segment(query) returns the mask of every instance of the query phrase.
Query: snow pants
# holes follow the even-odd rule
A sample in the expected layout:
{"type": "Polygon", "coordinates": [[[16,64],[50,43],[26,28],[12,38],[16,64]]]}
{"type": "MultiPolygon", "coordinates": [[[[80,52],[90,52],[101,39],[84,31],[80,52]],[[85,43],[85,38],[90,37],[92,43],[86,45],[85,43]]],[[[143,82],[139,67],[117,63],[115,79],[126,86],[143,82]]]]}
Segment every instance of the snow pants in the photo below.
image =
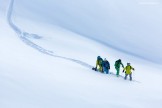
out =
{"type": "Polygon", "coordinates": [[[119,74],[120,68],[115,67],[116,71],[117,71],[116,75],[119,76],[119,74]]]}
{"type": "Polygon", "coordinates": [[[105,74],[109,74],[109,69],[105,67],[103,67],[103,71],[107,73],[105,74]]]}
{"type": "Polygon", "coordinates": [[[126,80],[128,75],[129,75],[130,79],[131,82],[132,80],[132,72],[131,74],[125,74],[124,80],[125,79],[126,80]]]}

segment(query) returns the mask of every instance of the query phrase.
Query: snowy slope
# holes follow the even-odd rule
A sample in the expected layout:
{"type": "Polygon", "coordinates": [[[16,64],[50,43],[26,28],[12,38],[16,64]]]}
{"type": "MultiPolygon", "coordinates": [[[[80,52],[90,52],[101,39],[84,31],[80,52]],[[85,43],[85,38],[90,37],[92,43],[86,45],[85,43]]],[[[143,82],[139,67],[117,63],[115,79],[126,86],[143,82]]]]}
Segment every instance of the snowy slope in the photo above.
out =
{"type": "MultiPolygon", "coordinates": [[[[123,52],[137,57],[157,63],[162,63],[162,51],[160,50],[162,46],[161,38],[162,32],[161,33],[162,25],[162,4],[161,0],[132,0],[134,1],[126,0],[87,0],[46,0],[48,1],[40,0],[32,0],[32,2],[27,0],[15,0],[15,7],[14,11],[16,15],[20,15],[27,18],[34,20],[52,24],[60,26],[85,37],[89,38],[113,48],[123,52]]],[[[16,17],[15,20],[16,22],[16,17]]]]}
{"type": "Polygon", "coordinates": [[[19,30],[27,33],[36,34],[33,36],[39,36],[42,38],[32,38],[30,34],[26,37],[20,37],[25,35],[16,33],[13,28],[9,26],[4,15],[3,10],[0,20],[1,29],[0,30],[0,47],[1,51],[0,56],[0,108],[54,108],[52,107],[61,108],[106,108],[153,108],[151,107],[161,108],[162,94],[162,87],[159,86],[162,79],[161,67],[156,64],[144,61],[134,57],[107,47],[92,40],[85,38],[81,35],[71,32],[64,28],[46,23],[42,23],[26,19],[23,17],[19,17],[14,14],[13,15],[16,21],[12,23],[19,27],[19,30]],[[112,75],[107,75],[95,72],[90,69],[91,65],[95,65],[95,61],[97,54],[107,58],[111,64],[111,72],[115,72],[113,65],[116,59],[121,58],[125,64],[130,61],[136,70],[133,74],[134,79],[141,83],[122,80],[124,78],[117,78],[112,75]],[[49,53],[41,53],[44,51],[49,53]],[[79,59],[79,63],[75,61],[79,59]],[[39,51],[39,48],[44,50],[39,51]],[[88,65],[81,65],[85,63],[88,65]]]}

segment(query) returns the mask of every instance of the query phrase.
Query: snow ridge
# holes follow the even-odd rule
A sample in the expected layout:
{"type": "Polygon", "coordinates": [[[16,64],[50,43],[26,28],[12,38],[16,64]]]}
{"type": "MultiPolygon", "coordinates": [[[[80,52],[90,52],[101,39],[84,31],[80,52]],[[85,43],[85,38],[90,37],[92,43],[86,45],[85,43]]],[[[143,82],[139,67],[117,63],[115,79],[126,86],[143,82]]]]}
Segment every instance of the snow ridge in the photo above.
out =
{"type": "Polygon", "coordinates": [[[55,57],[71,61],[81,65],[88,68],[90,68],[94,67],[82,61],[74,59],[61,56],[54,54],[53,51],[48,50],[34,43],[28,39],[27,38],[27,37],[31,37],[37,39],[41,38],[41,37],[35,34],[31,34],[23,31],[19,28],[12,22],[12,17],[11,19],[12,13],[13,8],[14,0],[10,0],[10,2],[7,13],[7,20],[10,26],[17,34],[22,41],[29,46],[37,50],[42,53],[55,57]]]}

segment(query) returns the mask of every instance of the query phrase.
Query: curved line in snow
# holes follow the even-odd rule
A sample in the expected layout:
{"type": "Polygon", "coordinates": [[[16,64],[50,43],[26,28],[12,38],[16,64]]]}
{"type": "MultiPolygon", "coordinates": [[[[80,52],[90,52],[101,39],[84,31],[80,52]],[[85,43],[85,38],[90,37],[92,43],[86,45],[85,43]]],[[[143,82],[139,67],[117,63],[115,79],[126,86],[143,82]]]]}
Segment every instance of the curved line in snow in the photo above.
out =
{"type": "MultiPolygon", "coordinates": [[[[11,19],[12,19],[11,17],[13,8],[14,0],[10,0],[10,2],[7,13],[7,20],[12,29],[14,30],[22,41],[29,46],[37,50],[42,53],[55,57],[71,61],[81,65],[88,68],[92,69],[93,66],[90,65],[82,61],[74,59],[61,56],[55,54],[51,51],[45,49],[29,40],[30,39],[27,39],[25,34],[29,34],[30,35],[29,33],[24,32],[20,29],[13,23],[11,19]]],[[[115,75],[117,75],[112,72],[110,72],[110,74],[115,75]]],[[[139,81],[133,80],[135,82],[140,83],[139,81]]],[[[123,77],[122,75],[121,77],[123,77]]]]}
{"type": "Polygon", "coordinates": [[[12,16],[13,8],[14,0],[10,0],[10,2],[7,13],[7,20],[10,26],[17,34],[22,41],[29,46],[37,50],[42,53],[55,57],[71,61],[81,65],[88,68],[90,68],[94,67],[82,61],[74,59],[61,56],[55,54],[51,51],[47,50],[40,46],[34,43],[28,39],[27,38],[25,34],[32,35],[26,32],[24,32],[19,28],[12,22],[12,16]]]}

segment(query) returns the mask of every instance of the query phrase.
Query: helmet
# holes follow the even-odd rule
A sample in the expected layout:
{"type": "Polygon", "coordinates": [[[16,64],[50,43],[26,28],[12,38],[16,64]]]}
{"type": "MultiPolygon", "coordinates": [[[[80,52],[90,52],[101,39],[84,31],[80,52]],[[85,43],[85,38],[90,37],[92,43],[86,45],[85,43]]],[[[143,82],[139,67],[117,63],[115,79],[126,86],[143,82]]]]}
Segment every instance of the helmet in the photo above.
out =
{"type": "Polygon", "coordinates": [[[98,56],[97,55],[97,59],[100,59],[102,57],[98,56]]]}
{"type": "Polygon", "coordinates": [[[127,63],[127,65],[130,65],[130,63],[127,63]]]}
{"type": "Polygon", "coordinates": [[[120,62],[121,62],[121,59],[117,60],[120,62]]]}

